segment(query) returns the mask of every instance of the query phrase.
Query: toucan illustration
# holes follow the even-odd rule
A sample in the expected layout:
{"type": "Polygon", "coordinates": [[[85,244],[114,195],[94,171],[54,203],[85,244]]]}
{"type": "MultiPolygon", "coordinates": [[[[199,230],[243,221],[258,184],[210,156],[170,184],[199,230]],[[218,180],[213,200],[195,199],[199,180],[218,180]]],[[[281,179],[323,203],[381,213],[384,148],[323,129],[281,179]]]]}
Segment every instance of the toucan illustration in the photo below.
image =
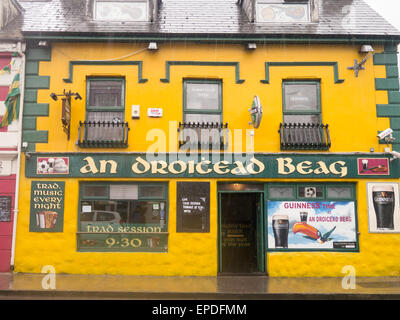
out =
{"type": "Polygon", "coordinates": [[[314,227],[304,222],[295,222],[293,226],[293,233],[295,234],[299,232],[303,234],[304,234],[304,238],[314,241],[316,241],[321,244],[331,240],[333,239],[328,237],[333,233],[333,232],[336,228],[336,226],[331,229],[331,230],[327,232],[322,235],[320,231],[314,227]]]}

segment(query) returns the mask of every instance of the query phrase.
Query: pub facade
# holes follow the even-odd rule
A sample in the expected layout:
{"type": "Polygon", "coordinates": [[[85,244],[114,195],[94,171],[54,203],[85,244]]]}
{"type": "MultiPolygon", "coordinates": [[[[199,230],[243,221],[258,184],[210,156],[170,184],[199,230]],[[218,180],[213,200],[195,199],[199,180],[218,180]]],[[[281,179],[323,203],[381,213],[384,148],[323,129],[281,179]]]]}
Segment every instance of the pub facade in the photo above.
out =
{"type": "Polygon", "coordinates": [[[38,273],[44,265],[53,265],[57,273],[192,276],[215,276],[227,274],[258,274],[272,276],[340,276],[344,266],[352,265],[360,276],[398,276],[400,256],[393,250],[400,242],[400,220],[399,193],[400,161],[397,153],[399,132],[397,50],[400,33],[362,1],[335,1],[335,7],[328,0],[290,1],[245,0],[201,1],[111,1],[85,0],[22,1],[26,14],[22,32],[27,42],[26,95],[24,103],[24,153],[21,166],[19,216],[17,229],[15,271],[38,273]],[[50,18],[46,26],[39,22],[44,11],[50,18]],[[59,14],[63,19],[56,24],[50,17],[59,14]],[[365,15],[371,17],[366,25],[365,15]]]}

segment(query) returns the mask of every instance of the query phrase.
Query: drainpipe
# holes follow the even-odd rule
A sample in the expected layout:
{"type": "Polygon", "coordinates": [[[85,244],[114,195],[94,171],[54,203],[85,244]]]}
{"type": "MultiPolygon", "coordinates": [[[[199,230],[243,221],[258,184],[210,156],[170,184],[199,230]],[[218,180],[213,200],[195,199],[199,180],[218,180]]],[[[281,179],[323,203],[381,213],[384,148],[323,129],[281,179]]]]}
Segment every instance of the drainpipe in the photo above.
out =
{"type": "Polygon", "coordinates": [[[256,0],[253,0],[251,4],[252,6],[251,21],[253,24],[255,21],[255,16],[256,4],[255,6],[256,0]]]}
{"type": "Polygon", "coordinates": [[[15,252],[15,246],[17,226],[17,222],[19,210],[18,211],[19,195],[19,186],[20,178],[21,160],[22,138],[22,124],[23,120],[24,98],[24,93],[25,71],[26,57],[24,52],[25,50],[25,45],[18,41],[18,47],[17,51],[21,57],[20,84],[20,105],[19,118],[19,122],[18,153],[17,162],[16,183],[16,187],[14,201],[14,215],[13,219],[12,242],[11,254],[10,265],[10,270],[12,271],[14,270],[15,252]]]}

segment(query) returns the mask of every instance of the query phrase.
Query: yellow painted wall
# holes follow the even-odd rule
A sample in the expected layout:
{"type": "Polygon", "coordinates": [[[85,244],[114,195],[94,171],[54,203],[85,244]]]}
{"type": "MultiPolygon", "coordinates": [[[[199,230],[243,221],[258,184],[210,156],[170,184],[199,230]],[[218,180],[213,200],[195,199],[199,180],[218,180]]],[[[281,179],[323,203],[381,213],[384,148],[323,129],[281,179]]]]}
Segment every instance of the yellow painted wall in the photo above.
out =
{"type": "MultiPolygon", "coordinates": [[[[61,80],[68,77],[69,60],[101,60],[122,57],[145,48],[147,44],[52,43],[52,60],[40,63],[39,74],[50,76],[50,90],[39,90],[37,103],[50,103],[50,117],[38,117],[36,130],[49,130],[49,142],[35,145],[38,152],[145,152],[154,141],[145,141],[149,129],[159,128],[168,134],[170,121],[182,122],[182,78],[207,78],[223,80],[223,121],[229,123],[229,129],[251,129],[248,109],[255,94],[259,95],[264,111],[261,127],[255,131],[255,152],[280,152],[278,130],[282,117],[282,79],[321,79],[322,121],[329,124],[332,142],[331,152],[369,152],[372,147],[377,152],[382,152],[385,146],[378,144],[376,133],[389,127],[389,119],[376,118],[376,103],[387,103],[387,94],[374,92],[375,78],[385,78],[384,66],[373,66],[371,58],[357,79],[347,67],[353,65],[354,59],[361,59],[357,46],[301,45],[259,45],[255,51],[248,51],[241,45],[219,44],[214,45],[173,43],[159,44],[160,49],[156,52],[142,51],[125,59],[143,61],[143,77],[148,79],[148,83],[140,84],[137,78],[137,66],[75,66],[73,84],[66,84],[61,80]],[[126,78],[126,120],[131,128],[128,149],[80,149],[75,145],[78,135],[78,122],[85,120],[85,99],[78,101],[73,100],[72,109],[71,140],[67,140],[61,126],[61,103],[52,101],[49,97],[51,92],[60,93],[65,89],[80,93],[82,97],[86,96],[85,76],[121,76],[126,78]],[[265,61],[337,61],[339,65],[339,77],[346,80],[341,84],[334,84],[333,67],[270,67],[270,85],[259,83],[265,78],[264,65],[265,61]],[[236,84],[234,67],[171,66],[171,83],[163,83],[159,80],[165,77],[165,64],[166,60],[211,61],[240,61],[240,78],[247,80],[242,84],[236,84]],[[147,118],[148,107],[164,108],[164,115],[161,119],[147,118]],[[141,116],[139,120],[131,120],[131,104],[140,104],[141,116]]],[[[169,227],[168,253],[97,253],[77,252],[76,239],[78,212],[79,180],[75,179],[53,179],[65,182],[64,233],[29,233],[30,188],[32,179],[25,178],[25,160],[22,156],[19,211],[16,248],[15,271],[39,273],[43,265],[54,265],[57,273],[96,274],[175,275],[213,276],[217,274],[217,179],[211,179],[210,208],[210,233],[176,233],[176,180],[156,180],[169,182],[169,227]]],[[[400,236],[395,234],[368,234],[366,180],[350,180],[357,183],[357,212],[360,235],[360,253],[305,252],[267,253],[267,271],[272,276],[342,276],[342,266],[349,265],[356,267],[357,276],[400,275],[400,254],[393,249],[400,245],[400,236]]],[[[265,182],[276,182],[284,180],[261,180],[265,182]]],[[[132,179],[121,179],[125,181],[139,181],[132,179]]],[[[384,50],[377,46],[376,52],[384,50]]],[[[175,124],[171,130],[176,134],[175,124]]],[[[177,147],[176,138],[171,138],[177,147]]],[[[175,149],[167,147],[167,152],[175,149]]],[[[325,180],[312,180],[319,183],[325,180]]]]}
{"type": "MultiPolygon", "coordinates": [[[[50,90],[39,90],[37,103],[50,103],[50,117],[38,117],[37,130],[48,130],[50,123],[57,124],[61,116],[61,104],[48,98],[51,93],[62,93],[64,89],[79,92],[82,97],[86,96],[86,76],[118,76],[126,78],[126,120],[131,128],[129,138],[129,148],[121,151],[145,151],[155,141],[145,141],[150,128],[163,129],[169,142],[169,121],[182,121],[183,87],[182,78],[200,78],[223,79],[223,121],[228,123],[230,129],[251,129],[248,109],[251,105],[254,95],[259,95],[263,108],[263,120],[260,128],[255,131],[255,152],[280,152],[278,127],[282,120],[282,79],[321,79],[322,122],[329,125],[332,142],[331,152],[350,152],[359,151],[368,152],[372,146],[377,152],[383,151],[384,146],[378,144],[376,133],[389,127],[389,120],[376,118],[376,107],[377,99],[382,100],[382,94],[377,97],[374,88],[376,78],[385,77],[385,66],[373,66],[372,59],[368,60],[358,78],[347,67],[353,65],[355,57],[359,60],[363,57],[358,52],[358,46],[322,45],[259,45],[255,51],[245,50],[244,45],[208,45],[172,43],[160,44],[157,52],[141,51],[147,44],[127,44],[53,43],[51,61],[41,62],[39,74],[50,76],[50,90]],[[106,60],[125,56],[140,51],[122,61],[143,61],[143,77],[148,79],[148,83],[138,84],[138,66],[74,66],[73,84],[64,83],[61,79],[69,77],[69,61],[78,60],[106,60]],[[270,62],[299,61],[337,61],[339,65],[339,77],[346,80],[341,84],[335,84],[332,66],[314,67],[270,67],[270,85],[263,84],[259,81],[266,78],[264,65],[266,61],[270,62]],[[235,68],[230,66],[205,67],[201,66],[171,66],[171,83],[163,83],[159,80],[165,77],[165,64],[166,60],[179,61],[236,61],[240,63],[240,77],[246,81],[242,84],[235,84],[235,68]],[[147,108],[157,108],[163,108],[164,114],[162,118],[147,118],[147,108]],[[141,106],[141,118],[137,120],[131,119],[131,104],[141,106]]],[[[79,121],[85,121],[85,99],[72,101],[71,138],[68,142],[60,124],[53,126],[49,133],[49,144],[37,144],[37,151],[63,152],[68,151],[83,151],[75,145],[78,135],[79,121]]],[[[171,131],[176,135],[177,123],[171,131]]],[[[243,146],[245,143],[245,134],[243,130],[243,146]]],[[[173,151],[167,144],[167,151],[173,151]]]]}

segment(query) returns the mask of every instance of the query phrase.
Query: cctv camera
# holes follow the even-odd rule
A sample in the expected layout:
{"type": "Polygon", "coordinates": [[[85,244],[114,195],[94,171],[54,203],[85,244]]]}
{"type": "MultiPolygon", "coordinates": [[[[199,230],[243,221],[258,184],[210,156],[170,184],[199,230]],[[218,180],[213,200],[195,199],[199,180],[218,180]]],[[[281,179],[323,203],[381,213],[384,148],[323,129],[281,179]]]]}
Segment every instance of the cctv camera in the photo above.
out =
{"type": "Polygon", "coordinates": [[[392,137],[391,136],[393,132],[394,131],[390,128],[387,129],[379,133],[377,136],[380,140],[384,139],[388,137],[392,137]]]}
{"type": "Polygon", "coordinates": [[[391,151],[390,153],[394,158],[399,159],[400,159],[400,153],[395,151],[391,151]]]}

